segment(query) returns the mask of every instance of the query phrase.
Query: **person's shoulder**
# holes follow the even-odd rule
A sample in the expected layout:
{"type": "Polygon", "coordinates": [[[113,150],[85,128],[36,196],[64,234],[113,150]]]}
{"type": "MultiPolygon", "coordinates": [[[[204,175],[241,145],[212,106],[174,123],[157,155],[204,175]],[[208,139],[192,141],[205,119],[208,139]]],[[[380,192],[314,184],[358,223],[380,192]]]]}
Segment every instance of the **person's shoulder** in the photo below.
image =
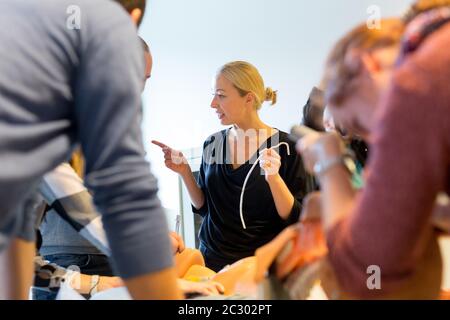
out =
{"type": "Polygon", "coordinates": [[[289,134],[286,132],[278,129],[277,128],[280,139],[280,142],[285,142],[292,141],[289,138],[289,134]]]}
{"type": "Polygon", "coordinates": [[[448,50],[438,50],[450,44],[450,23],[448,23],[443,26],[431,34],[428,38],[424,40],[423,44],[419,47],[418,52],[426,52],[430,54],[436,54],[439,52],[447,53],[448,55],[448,50]]]}
{"type": "Polygon", "coordinates": [[[393,80],[400,83],[427,87],[427,83],[430,86],[426,89],[431,89],[432,85],[431,80],[440,78],[445,74],[448,78],[448,71],[450,71],[450,51],[441,49],[450,46],[450,23],[448,23],[428,36],[420,45],[416,50],[405,55],[399,63],[394,73],[393,80]]]}
{"type": "Polygon", "coordinates": [[[216,142],[221,141],[226,137],[228,129],[224,129],[224,130],[219,131],[212,134],[207,137],[204,142],[203,146],[205,147],[213,143],[218,143],[216,142]]]}
{"type": "MultiPolygon", "coordinates": [[[[126,19],[126,20],[131,22],[131,19],[129,15],[125,9],[120,3],[116,1],[106,0],[99,0],[95,2],[97,9],[98,12],[99,10],[99,6],[103,12],[103,16],[111,15],[112,14],[116,17],[120,19],[126,19]]],[[[86,2],[92,3],[92,1],[90,0],[86,2]]]]}
{"type": "Polygon", "coordinates": [[[289,146],[294,148],[295,149],[296,142],[292,139],[288,133],[281,130],[278,130],[278,138],[279,142],[287,143],[289,146]]]}
{"type": "MultiPolygon", "coordinates": [[[[107,37],[118,37],[123,33],[127,35],[136,34],[136,29],[129,14],[127,12],[117,1],[105,0],[99,0],[95,1],[89,0],[77,0],[75,1],[71,1],[71,8],[78,8],[81,15],[80,19],[81,23],[79,31],[83,34],[89,35],[89,38],[98,38],[105,43],[107,37]]],[[[73,11],[75,15],[79,11],[73,11]]]]}
{"type": "Polygon", "coordinates": [[[103,16],[111,16],[125,17],[129,16],[124,8],[118,1],[106,0],[98,0],[94,1],[90,0],[63,0],[74,6],[80,7],[81,10],[86,9],[92,9],[92,11],[85,13],[89,16],[98,19],[103,16]]]}

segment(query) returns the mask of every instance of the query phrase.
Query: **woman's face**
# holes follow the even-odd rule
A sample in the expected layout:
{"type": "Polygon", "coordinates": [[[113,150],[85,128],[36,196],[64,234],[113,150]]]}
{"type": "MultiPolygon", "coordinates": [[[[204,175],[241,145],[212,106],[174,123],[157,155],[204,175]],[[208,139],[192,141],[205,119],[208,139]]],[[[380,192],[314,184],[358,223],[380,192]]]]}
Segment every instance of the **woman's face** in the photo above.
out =
{"type": "Polygon", "coordinates": [[[387,91],[393,70],[394,63],[397,57],[398,51],[398,47],[392,47],[375,50],[373,53],[362,58],[363,71],[353,80],[354,82],[351,93],[339,106],[329,105],[329,109],[336,125],[338,124],[350,134],[359,136],[368,142],[370,141],[370,134],[375,123],[375,115],[381,98],[387,91]]]}
{"type": "Polygon", "coordinates": [[[222,125],[230,125],[238,123],[245,119],[249,104],[251,99],[248,94],[243,97],[241,97],[238,91],[231,82],[221,75],[218,75],[215,81],[213,97],[211,102],[211,106],[215,111],[222,125]]]}
{"type": "Polygon", "coordinates": [[[334,122],[340,126],[348,135],[355,136],[359,136],[369,143],[371,128],[372,128],[375,109],[375,106],[371,104],[371,102],[367,100],[365,96],[358,93],[355,90],[354,93],[344,101],[341,105],[337,106],[330,104],[328,108],[333,118],[334,122]]]}

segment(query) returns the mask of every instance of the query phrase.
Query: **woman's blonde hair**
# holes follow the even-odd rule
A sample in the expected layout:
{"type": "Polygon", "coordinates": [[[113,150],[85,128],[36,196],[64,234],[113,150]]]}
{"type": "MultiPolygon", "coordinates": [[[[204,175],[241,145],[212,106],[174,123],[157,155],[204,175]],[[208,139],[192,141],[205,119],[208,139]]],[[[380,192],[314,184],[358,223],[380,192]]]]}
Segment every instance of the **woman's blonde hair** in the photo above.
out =
{"type": "Polygon", "coordinates": [[[256,67],[249,63],[244,61],[235,61],[226,64],[218,70],[217,74],[223,76],[232,83],[242,97],[249,93],[253,94],[255,98],[255,106],[256,110],[260,109],[264,101],[269,101],[273,106],[277,100],[277,91],[272,90],[270,87],[265,88],[264,82],[259,72],[256,67]]]}
{"type": "Polygon", "coordinates": [[[82,179],[84,179],[84,170],[85,162],[83,154],[81,150],[81,148],[77,148],[73,153],[71,158],[69,161],[69,163],[74,170],[79,176],[82,179]]]}
{"type": "Polygon", "coordinates": [[[395,18],[381,20],[381,29],[369,28],[365,23],[358,26],[352,30],[337,43],[329,55],[325,67],[325,72],[322,81],[322,87],[325,93],[325,99],[327,104],[340,105],[343,101],[352,91],[351,84],[352,80],[356,78],[360,72],[361,65],[358,58],[348,54],[354,52],[370,52],[374,50],[400,44],[405,27],[401,19],[395,18]]]}

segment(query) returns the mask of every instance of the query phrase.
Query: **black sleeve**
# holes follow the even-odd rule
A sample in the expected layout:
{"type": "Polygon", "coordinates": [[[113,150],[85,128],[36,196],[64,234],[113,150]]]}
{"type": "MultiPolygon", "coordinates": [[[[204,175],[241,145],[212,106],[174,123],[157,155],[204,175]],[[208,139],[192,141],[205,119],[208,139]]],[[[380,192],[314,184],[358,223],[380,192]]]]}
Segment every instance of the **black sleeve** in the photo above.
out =
{"type": "Polygon", "coordinates": [[[202,155],[202,159],[199,172],[197,179],[197,183],[204,195],[205,199],[204,203],[202,207],[198,209],[191,205],[192,209],[193,212],[203,217],[208,213],[208,209],[207,205],[206,196],[207,196],[205,190],[206,190],[205,179],[205,174],[204,169],[205,171],[205,165],[203,156],[202,155]]]}
{"type": "Polygon", "coordinates": [[[220,145],[220,139],[223,138],[223,132],[219,132],[212,135],[206,139],[203,145],[202,154],[202,158],[198,176],[197,179],[197,183],[199,187],[203,192],[205,199],[204,205],[201,208],[197,209],[192,205],[192,211],[197,214],[201,215],[203,218],[208,213],[207,196],[207,189],[205,175],[205,171],[209,170],[212,163],[218,158],[224,157],[218,148],[220,145]]]}

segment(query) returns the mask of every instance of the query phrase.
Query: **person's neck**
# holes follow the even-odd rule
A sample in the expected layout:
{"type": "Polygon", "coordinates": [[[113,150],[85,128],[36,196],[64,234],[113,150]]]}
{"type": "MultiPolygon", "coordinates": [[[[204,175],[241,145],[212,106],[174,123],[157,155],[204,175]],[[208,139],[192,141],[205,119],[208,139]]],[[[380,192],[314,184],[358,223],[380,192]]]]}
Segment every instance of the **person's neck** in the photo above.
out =
{"type": "Polygon", "coordinates": [[[263,130],[267,130],[270,134],[274,129],[270,126],[264,123],[258,116],[253,116],[255,117],[250,117],[244,121],[237,123],[233,124],[233,129],[236,131],[240,130],[241,131],[255,130],[258,131],[263,130]]]}

